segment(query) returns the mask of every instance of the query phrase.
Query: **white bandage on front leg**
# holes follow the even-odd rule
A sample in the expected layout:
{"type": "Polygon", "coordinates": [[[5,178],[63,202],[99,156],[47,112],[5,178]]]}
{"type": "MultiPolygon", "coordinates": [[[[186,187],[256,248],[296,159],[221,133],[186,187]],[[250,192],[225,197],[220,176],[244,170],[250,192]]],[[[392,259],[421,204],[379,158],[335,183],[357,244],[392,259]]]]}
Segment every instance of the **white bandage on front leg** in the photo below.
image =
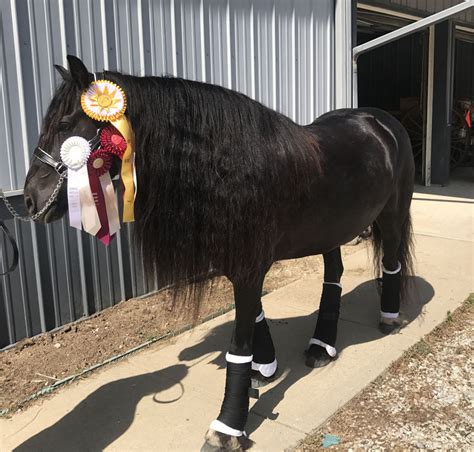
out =
{"type": "Polygon", "coordinates": [[[245,432],[246,431],[242,431],[234,429],[228,426],[222,422],[218,420],[213,420],[210,425],[210,429],[227,435],[239,437],[243,435],[247,436],[245,432]]]}
{"type": "Polygon", "coordinates": [[[262,364],[256,363],[252,361],[252,370],[259,371],[261,375],[265,377],[266,378],[272,377],[275,373],[277,369],[277,362],[276,357],[275,359],[272,363],[266,364],[262,364]]]}
{"type": "Polygon", "coordinates": [[[337,351],[334,347],[327,344],[320,340],[315,338],[311,338],[309,342],[309,345],[317,345],[323,347],[326,351],[330,357],[334,357],[337,355],[337,351]]]}
{"type": "Polygon", "coordinates": [[[395,319],[399,317],[399,312],[393,313],[385,312],[381,311],[381,317],[384,319],[395,319]]]}

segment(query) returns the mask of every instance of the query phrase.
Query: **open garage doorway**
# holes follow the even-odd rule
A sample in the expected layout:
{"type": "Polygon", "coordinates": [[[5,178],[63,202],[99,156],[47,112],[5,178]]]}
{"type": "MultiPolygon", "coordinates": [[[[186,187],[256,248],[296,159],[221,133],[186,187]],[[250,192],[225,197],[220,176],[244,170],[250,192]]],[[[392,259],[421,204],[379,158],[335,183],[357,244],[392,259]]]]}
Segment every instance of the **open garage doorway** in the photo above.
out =
{"type": "MultiPolygon", "coordinates": [[[[409,133],[415,158],[417,183],[447,184],[452,171],[459,168],[472,167],[474,163],[473,105],[474,65],[474,29],[456,26],[454,21],[447,20],[441,24],[401,38],[363,54],[358,59],[358,105],[379,107],[391,113],[400,120],[409,133]]],[[[363,44],[413,22],[417,18],[401,13],[388,15],[366,10],[359,10],[357,18],[357,45],[363,44]]]]}

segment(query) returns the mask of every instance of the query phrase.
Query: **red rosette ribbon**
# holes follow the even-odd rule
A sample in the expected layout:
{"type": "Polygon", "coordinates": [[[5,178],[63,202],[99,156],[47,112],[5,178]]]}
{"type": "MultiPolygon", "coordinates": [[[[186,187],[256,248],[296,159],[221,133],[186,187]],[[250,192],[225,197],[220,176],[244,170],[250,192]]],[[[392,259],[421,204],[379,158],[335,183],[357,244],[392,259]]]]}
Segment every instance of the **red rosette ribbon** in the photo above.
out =
{"type": "Polygon", "coordinates": [[[109,218],[107,212],[106,198],[103,191],[104,179],[110,180],[109,171],[112,165],[112,154],[108,153],[101,149],[98,149],[91,154],[87,163],[90,187],[95,203],[100,222],[101,228],[97,233],[97,237],[106,245],[109,245],[112,237],[109,225],[109,218]]]}
{"type": "Polygon", "coordinates": [[[114,126],[110,125],[102,129],[100,136],[100,144],[102,149],[115,155],[122,159],[127,146],[126,140],[114,126]]]}

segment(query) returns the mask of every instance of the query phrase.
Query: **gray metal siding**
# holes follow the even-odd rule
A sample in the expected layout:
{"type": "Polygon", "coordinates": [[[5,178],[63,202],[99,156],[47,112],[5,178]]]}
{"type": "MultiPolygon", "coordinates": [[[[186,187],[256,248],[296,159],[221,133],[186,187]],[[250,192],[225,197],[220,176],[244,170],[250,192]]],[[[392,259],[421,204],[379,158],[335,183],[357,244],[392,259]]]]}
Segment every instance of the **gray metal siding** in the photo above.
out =
{"type": "MultiPolygon", "coordinates": [[[[333,58],[334,48],[334,0],[240,0],[2,0],[0,8],[0,185],[5,191],[21,189],[43,117],[59,79],[52,64],[66,65],[67,53],[79,55],[91,71],[113,69],[137,75],[157,75],[168,74],[214,83],[240,91],[289,116],[299,123],[307,123],[334,106],[333,58]]],[[[0,279],[0,348],[25,337],[47,331],[115,304],[119,301],[155,290],[156,286],[145,281],[141,262],[132,245],[133,226],[126,225],[110,247],[106,248],[94,238],[70,228],[65,219],[49,226],[13,222],[0,201],[0,216],[14,233],[21,251],[21,261],[17,271],[0,279]]],[[[1,237],[0,269],[5,267],[7,243],[1,237]]],[[[22,210],[22,197],[20,193],[9,199],[22,210]]]]}

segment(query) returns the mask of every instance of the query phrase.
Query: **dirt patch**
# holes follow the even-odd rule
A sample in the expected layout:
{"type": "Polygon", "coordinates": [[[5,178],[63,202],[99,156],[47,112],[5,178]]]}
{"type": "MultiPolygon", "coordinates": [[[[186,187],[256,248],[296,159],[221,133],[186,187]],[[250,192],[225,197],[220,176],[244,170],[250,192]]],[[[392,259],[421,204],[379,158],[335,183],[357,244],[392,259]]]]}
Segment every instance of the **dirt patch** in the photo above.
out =
{"type": "MultiPolygon", "coordinates": [[[[21,341],[14,347],[0,353],[0,412],[11,414],[15,410],[26,405],[25,400],[33,394],[68,376],[80,373],[83,370],[137,346],[153,338],[158,338],[169,332],[175,332],[194,323],[194,307],[188,304],[174,310],[170,292],[164,291],[144,299],[132,299],[109,308],[92,317],[67,326],[55,333],[48,333],[21,341]]],[[[273,265],[265,280],[264,291],[271,292],[309,274],[320,273],[323,269],[322,259],[319,255],[301,259],[278,262],[273,265]]],[[[196,321],[198,322],[233,305],[233,294],[231,284],[224,278],[216,279],[211,295],[205,298],[201,305],[196,321]]],[[[343,255],[351,254],[364,245],[344,248],[343,255]]]]}
{"type": "Polygon", "coordinates": [[[474,392],[473,388],[474,362],[474,293],[453,315],[449,313],[445,322],[411,348],[363,391],[296,447],[296,451],[322,450],[323,442],[340,443],[329,448],[341,450],[409,450],[413,449],[474,450],[474,392]]]}

